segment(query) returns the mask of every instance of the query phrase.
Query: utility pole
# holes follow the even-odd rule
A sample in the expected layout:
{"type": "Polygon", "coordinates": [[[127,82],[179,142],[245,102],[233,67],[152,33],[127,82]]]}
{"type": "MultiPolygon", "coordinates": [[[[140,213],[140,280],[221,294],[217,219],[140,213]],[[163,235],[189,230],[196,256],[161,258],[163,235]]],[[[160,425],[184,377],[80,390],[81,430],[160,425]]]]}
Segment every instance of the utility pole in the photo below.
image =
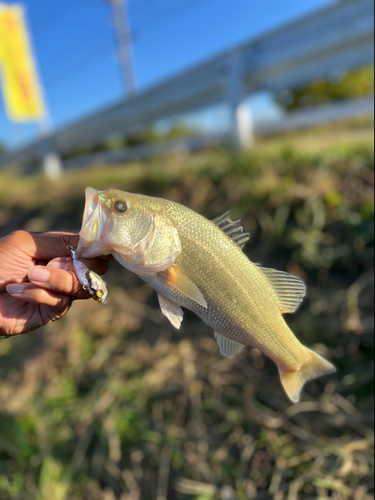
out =
{"type": "Polygon", "coordinates": [[[136,93],[136,89],[134,69],[132,43],[131,35],[128,16],[127,0],[108,0],[112,7],[114,26],[116,37],[119,62],[123,86],[126,96],[130,97],[136,93]]]}

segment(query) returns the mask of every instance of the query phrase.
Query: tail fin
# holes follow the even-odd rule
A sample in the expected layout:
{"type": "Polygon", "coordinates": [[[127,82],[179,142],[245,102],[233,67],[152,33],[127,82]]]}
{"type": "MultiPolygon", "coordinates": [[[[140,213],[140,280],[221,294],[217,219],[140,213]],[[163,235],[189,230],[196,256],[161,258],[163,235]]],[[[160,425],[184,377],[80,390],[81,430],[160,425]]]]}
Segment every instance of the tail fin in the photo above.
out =
{"type": "Polygon", "coordinates": [[[289,398],[295,403],[299,402],[301,390],[306,382],[326,374],[334,373],[336,369],[332,364],[316,353],[311,350],[307,350],[311,357],[295,371],[284,370],[279,367],[281,382],[289,398]]]}

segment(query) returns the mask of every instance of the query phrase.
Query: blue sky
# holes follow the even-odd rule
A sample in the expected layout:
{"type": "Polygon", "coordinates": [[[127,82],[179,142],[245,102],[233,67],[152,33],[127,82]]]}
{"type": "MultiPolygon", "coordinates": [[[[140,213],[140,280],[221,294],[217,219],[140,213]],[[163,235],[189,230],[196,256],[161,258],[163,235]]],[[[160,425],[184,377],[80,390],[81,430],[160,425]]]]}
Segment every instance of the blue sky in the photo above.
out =
{"type": "MultiPolygon", "coordinates": [[[[245,40],[251,39],[278,26],[322,8],[335,0],[210,0],[128,0],[129,19],[133,35],[135,68],[137,87],[141,90],[245,40]]],[[[59,128],[112,103],[122,98],[123,94],[117,58],[111,11],[107,0],[24,0],[35,51],[49,109],[54,127],[59,128]]],[[[39,127],[34,124],[12,124],[6,118],[3,103],[0,97],[0,142],[11,148],[31,140],[38,134],[39,127]]]]}

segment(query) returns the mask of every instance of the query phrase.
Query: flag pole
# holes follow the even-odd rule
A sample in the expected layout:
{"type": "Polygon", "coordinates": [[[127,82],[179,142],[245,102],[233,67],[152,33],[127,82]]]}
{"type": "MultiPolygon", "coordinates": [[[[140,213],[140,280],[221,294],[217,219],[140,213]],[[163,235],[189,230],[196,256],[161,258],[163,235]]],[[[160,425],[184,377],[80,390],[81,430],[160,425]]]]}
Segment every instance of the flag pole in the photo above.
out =
{"type": "Polygon", "coordinates": [[[40,156],[43,170],[46,177],[53,179],[60,177],[63,171],[63,167],[60,155],[54,150],[52,139],[51,137],[54,131],[54,125],[44,85],[35,47],[26,6],[23,6],[25,24],[29,37],[30,50],[33,58],[35,70],[39,83],[40,90],[44,105],[44,116],[37,122],[38,128],[37,138],[39,139],[39,144],[40,156]]]}

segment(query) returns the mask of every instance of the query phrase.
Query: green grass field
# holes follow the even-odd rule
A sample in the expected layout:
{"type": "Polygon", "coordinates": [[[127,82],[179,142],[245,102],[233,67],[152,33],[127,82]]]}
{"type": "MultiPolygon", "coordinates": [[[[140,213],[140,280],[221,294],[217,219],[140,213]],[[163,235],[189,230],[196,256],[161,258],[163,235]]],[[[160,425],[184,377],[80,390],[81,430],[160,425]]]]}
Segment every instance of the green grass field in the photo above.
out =
{"type": "Polygon", "coordinates": [[[110,302],[104,307],[92,301],[76,301],[66,318],[31,334],[0,341],[0,500],[238,500],[257,499],[294,500],[372,500],[374,491],[373,468],[373,330],[374,168],[373,129],[359,125],[316,130],[260,141],[252,151],[236,157],[224,149],[210,150],[194,155],[172,155],[140,163],[68,172],[54,183],[40,176],[18,178],[11,169],[0,171],[0,237],[18,228],[36,232],[51,230],[79,231],[81,225],[86,185],[99,189],[110,187],[170,198],[212,219],[231,208],[234,217],[241,217],[252,238],[244,250],[252,261],[294,273],[306,281],[309,293],[297,313],[285,317],[299,339],[333,361],[339,370],[334,375],[307,383],[301,403],[292,406],[283,392],[275,365],[255,349],[246,348],[231,360],[221,357],[210,329],[188,311],[178,333],[160,313],[155,292],[136,277],[113,261],[106,278],[110,302]]]}

